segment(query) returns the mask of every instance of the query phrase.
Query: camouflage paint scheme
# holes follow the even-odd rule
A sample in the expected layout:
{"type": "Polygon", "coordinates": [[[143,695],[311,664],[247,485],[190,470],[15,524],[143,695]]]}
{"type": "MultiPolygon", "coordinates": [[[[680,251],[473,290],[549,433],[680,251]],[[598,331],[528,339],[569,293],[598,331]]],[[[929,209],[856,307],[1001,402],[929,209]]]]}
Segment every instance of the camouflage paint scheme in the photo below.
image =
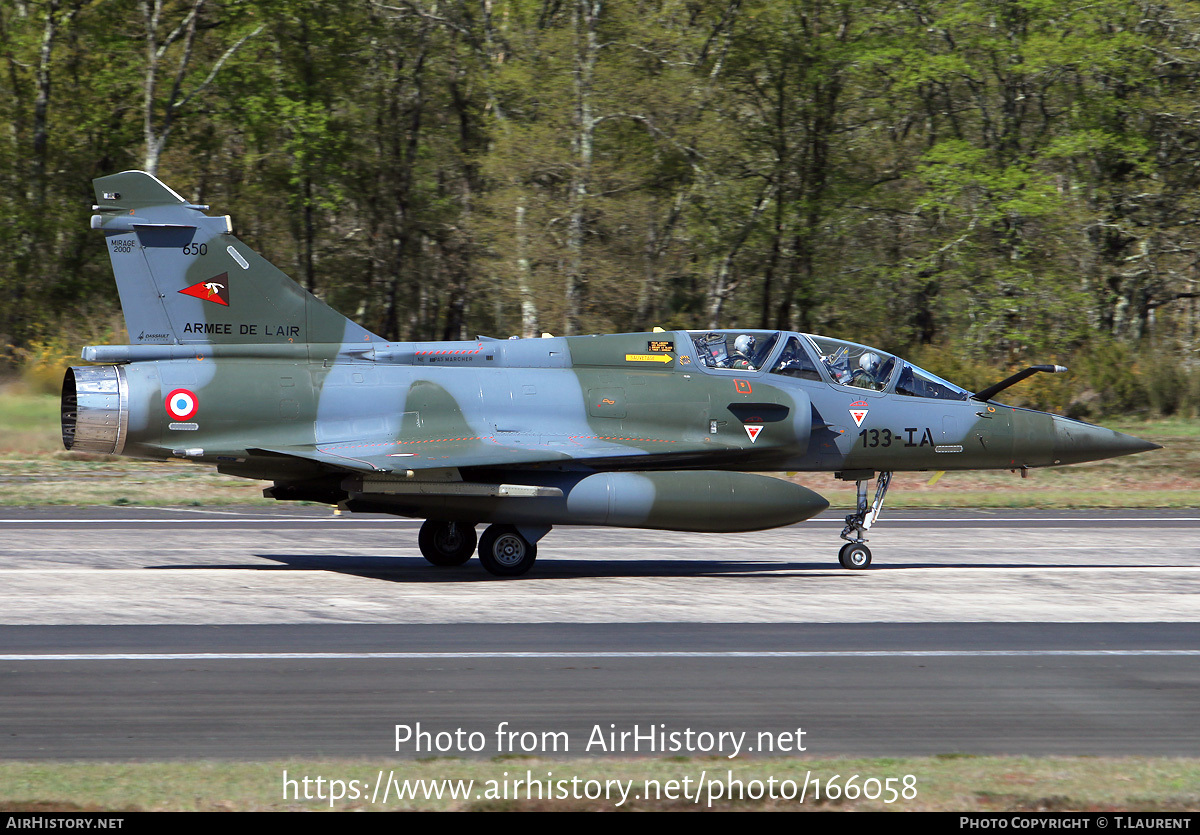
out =
{"type": "Polygon", "coordinates": [[[670,332],[431,343],[389,343],[329,308],[233,236],[228,217],[211,217],[147,173],[130,171],[94,180],[97,203],[92,223],[106,238],[132,345],[85,347],[83,359],[104,365],[72,368],[64,382],[63,431],[66,447],[156,459],[180,457],[217,466],[222,473],[273,481],[268,497],[336,503],[347,509],[426,518],[421,551],[436,564],[459,564],[472,554],[476,523],[492,522],[479,547],[486,568],[500,575],[528,571],[539,539],[555,524],[584,524],[700,531],[757,530],[807,519],[828,507],[826,500],[803,486],[753,472],[830,471],[860,483],[860,519],[849,518],[842,564],[864,568],[871,555],[844,556],[850,545],[861,546],[879,508],[865,507],[865,485],[877,472],[1037,467],[1080,462],[1152,449],[1154,444],[1066,418],[977,400],[947,383],[948,398],[898,394],[896,375],[879,390],[837,383],[813,339],[794,334],[754,331],[768,347],[755,366],[711,368],[704,339],[729,340],[744,332],[670,332]],[[808,379],[777,371],[793,336],[807,351],[808,379]]]}

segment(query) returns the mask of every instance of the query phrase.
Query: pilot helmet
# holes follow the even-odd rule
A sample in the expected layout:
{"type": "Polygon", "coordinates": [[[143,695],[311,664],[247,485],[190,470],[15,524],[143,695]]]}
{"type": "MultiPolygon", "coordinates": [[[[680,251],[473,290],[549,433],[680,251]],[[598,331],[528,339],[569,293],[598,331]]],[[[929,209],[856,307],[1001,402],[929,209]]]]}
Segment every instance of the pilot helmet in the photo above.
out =
{"type": "Polygon", "coordinates": [[[873,352],[866,352],[860,357],[859,366],[862,370],[872,375],[876,373],[880,365],[881,359],[879,355],[873,352]]]}
{"type": "Polygon", "coordinates": [[[755,337],[748,334],[742,334],[735,339],[734,346],[735,351],[748,356],[753,352],[756,342],[755,337]]]}

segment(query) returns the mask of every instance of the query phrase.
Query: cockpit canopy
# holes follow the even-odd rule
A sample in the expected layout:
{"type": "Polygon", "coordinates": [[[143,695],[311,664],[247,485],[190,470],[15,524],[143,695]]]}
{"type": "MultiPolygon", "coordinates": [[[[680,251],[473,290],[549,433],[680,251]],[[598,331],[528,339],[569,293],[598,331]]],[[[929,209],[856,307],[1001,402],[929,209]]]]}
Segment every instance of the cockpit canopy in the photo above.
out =
{"type": "Polygon", "coordinates": [[[816,335],[768,331],[747,330],[698,332],[691,333],[699,364],[713,370],[758,371],[836,385],[915,397],[951,400],[967,400],[970,392],[917,367],[898,357],[872,347],[816,335]]]}
{"type": "Polygon", "coordinates": [[[780,336],[780,332],[764,331],[714,331],[701,334],[692,334],[699,362],[706,367],[745,370],[759,370],[772,353],[780,336]]]}

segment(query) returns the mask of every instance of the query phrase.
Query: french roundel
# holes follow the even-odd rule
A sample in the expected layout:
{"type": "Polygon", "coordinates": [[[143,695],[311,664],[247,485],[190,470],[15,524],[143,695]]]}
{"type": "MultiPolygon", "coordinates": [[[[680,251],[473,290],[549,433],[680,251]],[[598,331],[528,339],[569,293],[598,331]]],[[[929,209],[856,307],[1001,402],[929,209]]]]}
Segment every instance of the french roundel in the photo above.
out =
{"type": "Polygon", "coordinates": [[[194,416],[198,410],[198,397],[189,390],[180,388],[172,391],[166,398],[165,405],[168,414],[178,420],[186,420],[194,416]]]}

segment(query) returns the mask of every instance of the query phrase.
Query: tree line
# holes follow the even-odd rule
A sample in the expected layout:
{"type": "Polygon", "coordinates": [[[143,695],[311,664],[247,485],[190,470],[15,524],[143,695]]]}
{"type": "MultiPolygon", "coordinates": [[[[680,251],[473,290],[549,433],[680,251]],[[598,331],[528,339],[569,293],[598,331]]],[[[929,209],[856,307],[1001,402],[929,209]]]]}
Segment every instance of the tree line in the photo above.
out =
{"type": "Polygon", "coordinates": [[[235,232],[314,293],[388,339],[434,339],[688,327],[793,328],[844,337],[905,353],[942,345],[982,362],[1019,363],[1102,343],[1155,352],[1194,369],[1200,313],[1197,265],[1200,229],[1200,5],[1181,0],[633,0],[0,0],[0,336],[0,344],[19,345],[113,317],[117,300],[101,238],[88,228],[91,178],[130,168],[150,170],[186,197],[233,216],[235,232]]]}

